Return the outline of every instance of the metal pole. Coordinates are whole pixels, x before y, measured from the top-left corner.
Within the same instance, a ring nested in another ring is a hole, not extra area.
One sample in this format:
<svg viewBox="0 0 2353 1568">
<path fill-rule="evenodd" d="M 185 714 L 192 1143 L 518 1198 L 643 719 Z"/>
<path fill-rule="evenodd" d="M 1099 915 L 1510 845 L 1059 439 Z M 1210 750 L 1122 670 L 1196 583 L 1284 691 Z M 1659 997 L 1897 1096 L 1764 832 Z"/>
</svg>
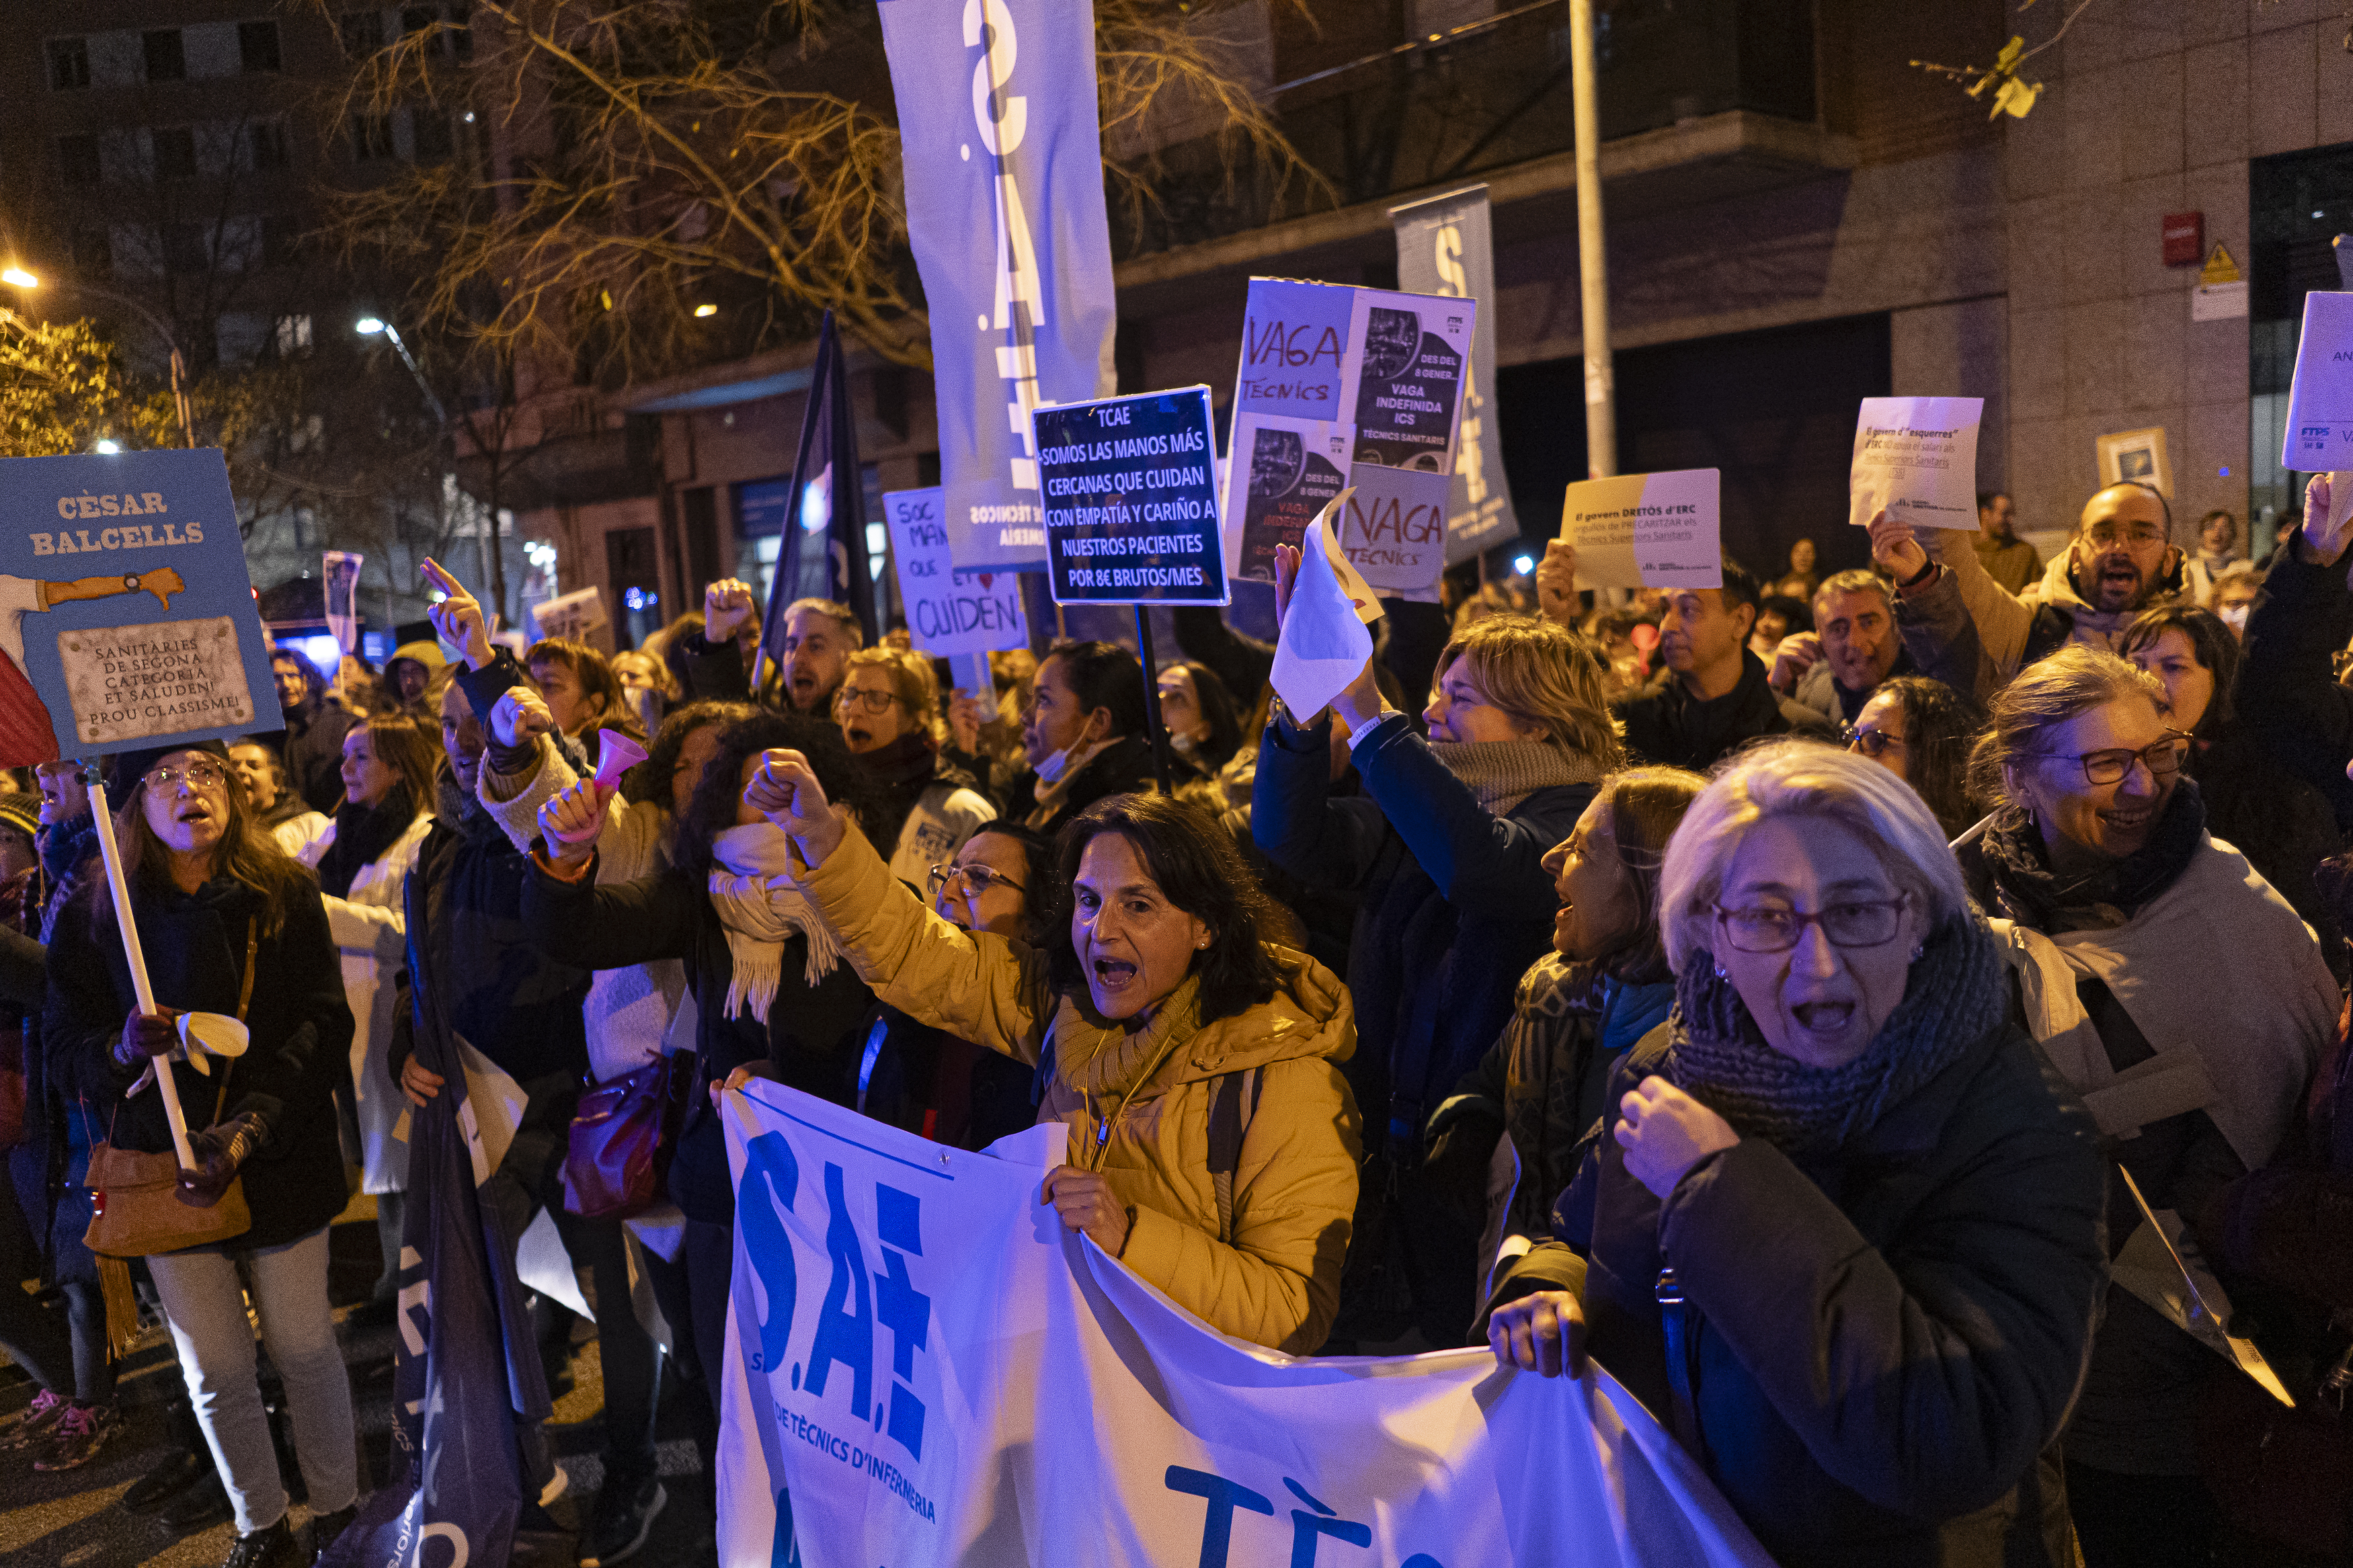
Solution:
<svg viewBox="0 0 2353 1568">
<path fill-rule="evenodd" d="M 1157 788 L 1162 795 L 1173 795 L 1167 741 L 1157 692 L 1156 663 L 1146 606 L 1139 602 L 1134 610 L 1149 731 L 1152 746 Z"/>
<path fill-rule="evenodd" d="M 1609 304 L 1603 207 L 1599 159 L 1599 108 L 1594 60 L 1591 0 L 1569 0 L 1569 14 L 1584 357 L 1589 478 L 1611 477 L 1617 473 L 1613 362 L 1609 345 Z"/>
</svg>

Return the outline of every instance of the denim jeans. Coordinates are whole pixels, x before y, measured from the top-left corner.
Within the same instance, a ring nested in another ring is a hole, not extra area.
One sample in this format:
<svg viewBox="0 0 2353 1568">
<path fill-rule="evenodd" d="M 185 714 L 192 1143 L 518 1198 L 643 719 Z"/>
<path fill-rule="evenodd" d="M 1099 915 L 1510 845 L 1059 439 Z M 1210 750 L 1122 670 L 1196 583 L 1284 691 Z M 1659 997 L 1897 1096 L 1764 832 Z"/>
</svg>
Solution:
<svg viewBox="0 0 2353 1568">
<path fill-rule="evenodd" d="M 151 1257 L 147 1261 L 164 1308 L 192 1403 L 232 1503 L 239 1534 L 250 1534 L 279 1522 L 288 1506 L 257 1375 L 254 1339 L 244 1305 L 248 1288 L 272 1361 L 281 1375 L 310 1506 L 322 1514 L 351 1506 L 358 1490 L 356 1441 L 350 1384 L 331 1318 L 327 1284 L 328 1231 L 324 1227 L 292 1244 L 237 1254 L 201 1253 Z"/>
</svg>

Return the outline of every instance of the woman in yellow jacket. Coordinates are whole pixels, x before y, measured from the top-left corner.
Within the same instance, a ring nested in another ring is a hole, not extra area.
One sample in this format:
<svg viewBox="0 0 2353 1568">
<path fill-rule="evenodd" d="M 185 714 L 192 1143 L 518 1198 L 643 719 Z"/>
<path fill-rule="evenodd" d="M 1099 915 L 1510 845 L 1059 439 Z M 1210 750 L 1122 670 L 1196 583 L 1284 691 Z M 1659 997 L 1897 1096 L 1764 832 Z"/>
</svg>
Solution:
<svg viewBox="0 0 2353 1568">
<path fill-rule="evenodd" d="M 744 798 L 792 837 L 808 868 L 805 889 L 877 997 L 923 1022 L 1044 1068 L 1039 1117 L 1069 1127 L 1071 1163 L 1049 1175 L 1040 1199 L 1132 1270 L 1221 1332 L 1295 1355 L 1318 1349 L 1332 1323 L 1356 1201 L 1360 1118 L 1339 1066 L 1355 1048 L 1353 1014 L 1346 988 L 1314 959 L 1266 940 L 1278 916 L 1225 834 L 1198 811 L 1158 795 L 1113 795 L 1085 810 L 1060 836 L 1058 888 L 1041 890 L 1069 910 L 1044 950 L 985 931 L 966 932 L 934 915 L 898 881 L 853 824 L 834 811 L 798 752 L 769 751 Z"/>
</svg>

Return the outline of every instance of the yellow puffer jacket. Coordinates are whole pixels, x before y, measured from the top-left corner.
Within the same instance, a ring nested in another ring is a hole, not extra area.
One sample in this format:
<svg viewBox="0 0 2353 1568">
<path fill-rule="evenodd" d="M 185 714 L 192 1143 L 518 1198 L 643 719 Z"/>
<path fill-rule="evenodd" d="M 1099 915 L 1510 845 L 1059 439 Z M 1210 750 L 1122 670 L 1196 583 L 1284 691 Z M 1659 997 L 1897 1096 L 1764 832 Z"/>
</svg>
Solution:
<svg viewBox="0 0 2353 1568">
<path fill-rule="evenodd" d="M 1056 1074 L 1039 1115 L 1069 1126 L 1071 1163 L 1101 1173 L 1135 1215 L 1121 1261 L 1221 1332 L 1297 1355 L 1321 1345 L 1333 1322 L 1356 1196 L 1361 1119 L 1339 1067 L 1356 1046 L 1348 991 L 1330 971 L 1302 952 L 1274 949 L 1285 989 L 1240 1015 L 1198 1025 L 1196 982 L 1189 979 L 1133 1035 L 1096 1016 L 1083 999 L 1053 994 L 1045 952 L 989 933 L 965 933 L 936 916 L 895 879 L 855 828 L 804 884 L 877 997 L 923 1023 L 1034 1065 L 1050 1034 Z M 1259 1068 L 1224 1221 L 1209 1165 L 1209 1114 L 1222 1078 Z"/>
</svg>

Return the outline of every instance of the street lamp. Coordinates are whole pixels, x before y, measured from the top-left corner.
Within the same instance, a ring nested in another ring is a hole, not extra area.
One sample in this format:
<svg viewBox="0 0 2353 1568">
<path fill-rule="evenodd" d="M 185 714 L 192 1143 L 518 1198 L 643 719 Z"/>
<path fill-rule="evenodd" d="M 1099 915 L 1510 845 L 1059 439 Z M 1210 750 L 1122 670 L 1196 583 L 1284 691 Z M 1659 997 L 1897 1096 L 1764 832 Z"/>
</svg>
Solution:
<svg viewBox="0 0 2353 1568">
<path fill-rule="evenodd" d="M 183 356 L 171 328 L 153 311 L 135 299 L 96 285 L 78 280 L 57 285 L 66 289 L 111 300 L 142 317 L 162 337 L 169 353 L 171 387 L 185 447 L 195 447 L 188 400 L 185 389 L 185 369 Z M 0 282 L 28 291 L 42 286 L 41 279 L 18 265 L 0 270 Z"/>
<path fill-rule="evenodd" d="M 355 332 L 364 336 L 383 335 L 389 341 L 418 385 L 423 395 L 438 421 L 446 427 L 448 418 L 445 407 L 419 368 L 397 331 L 391 323 L 373 316 L 363 316 L 354 324 Z"/>
</svg>

